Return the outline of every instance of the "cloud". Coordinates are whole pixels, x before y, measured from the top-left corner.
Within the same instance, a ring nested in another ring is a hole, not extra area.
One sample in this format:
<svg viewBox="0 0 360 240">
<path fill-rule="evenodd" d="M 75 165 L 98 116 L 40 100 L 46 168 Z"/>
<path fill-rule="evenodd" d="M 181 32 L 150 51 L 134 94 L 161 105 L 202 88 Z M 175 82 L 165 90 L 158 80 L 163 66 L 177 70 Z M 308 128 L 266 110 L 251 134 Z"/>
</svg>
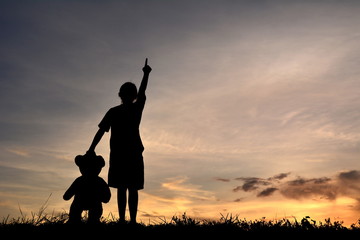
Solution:
<svg viewBox="0 0 360 240">
<path fill-rule="evenodd" d="M 248 178 L 237 178 L 237 180 L 243 180 L 244 182 L 243 186 L 242 184 L 242 189 L 247 192 L 255 190 L 259 188 L 259 186 L 265 186 L 270 184 L 270 182 L 266 180 L 260 178 L 250 177 Z"/>
<path fill-rule="evenodd" d="M 237 192 L 241 190 L 242 190 L 242 186 L 238 186 L 236 187 L 232 190 L 233 192 Z"/>
<path fill-rule="evenodd" d="M 266 197 L 272 195 L 276 190 L 277 192 L 278 188 L 270 187 L 268 188 L 267 188 L 260 192 L 257 196 L 258 197 Z"/>
<path fill-rule="evenodd" d="M 213 179 L 217 180 L 215 181 L 226 182 L 230 182 L 230 179 L 217 177 Z"/>
<path fill-rule="evenodd" d="M 344 196 L 359 200 L 360 192 L 359 182 L 360 180 L 360 170 L 350 170 L 338 173 L 335 177 L 328 177 L 314 178 L 306 179 L 308 178 L 298 177 L 297 179 L 289 181 L 282 185 L 280 191 L 282 195 L 288 198 L 296 199 L 300 199 L 312 197 L 333 200 L 341 196 Z M 360 207 L 360 201 L 359 204 Z"/>
<path fill-rule="evenodd" d="M 297 186 L 301 186 L 310 183 L 318 184 L 325 183 L 331 180 L 330 178 L 325 177 L 317 178 L 307 179 L 300 177 L 297 178 L 297 179 L 290 181 L 286 182 L 290 185 Z"/>
<path fill-rule="evenodd" d="M 341 172 L 337 177 L 337 181 L 339 186 L 339 190 L 341 194 L 352 198 L 357 200 L 358 202 L 356 209 L 360 211 L 360 171 L 358 170 L 350 170 L 352 171 Z"/>
<path fill-rule="evenodd" d="M 10 148 L 5 150 L 7 150 L 7 151 L 19 156 L 25 157 L 29 157 L 30 155 L 29 151 L 17 148 Z"/>
<path fill-rule="evenodd" d="M 359 203 L 355 208 L 360 211 L 360 188 L 359 184 L 360 180 L 360 170 L 347 170 L 339 173 L 331 177 L 307 178 L 298 176 L 294 179 L 284 181 L 284 179 L 288 177 L 290 173 L 282 173 L 268 178 L 246 177 L 240 177 L 235 180 L 245 181 L 243 184 L 233 189 L 233 192 L 243 191 L 246 192 L 255 192 L 257 197 L 271 197 L 275 192 L 279 192 L 285 198 L 298 200 L 305 199 L 323 199 L 331 201 L 335 200 L 340 197 L 347 197 L 355 199 Z"/>
<path fill-rule="evenodd" d="M 342 172 L 338 175 L 339 180 L 344 181 L 359 181 L 360 179 L 360 171 L 354 170 L 350 170 L 352 171 Z"/>
<path fill-rule="evenodd" d="M 275 175 L 272 177 L 268 178 L 268 180 L 281 180 L 289 176 L 290 174 L 290 172 L 286 173 L 282 173 Z"/>
<path fill-rule="evenodd" d="M 65 188 L 64 187 L 63 183 L 66 179 L 55 172 L 36 170 L 26 169 L 14 167 L 4 166 L 0 166 L 0 180 L 1 184 L 0 186 L 0 190 L 4 192 L 25 192 L 46 191 L 50 192 Z"/>
<path fill-rule="evenodd" d="M 283 179 L 289 176 L 290 173 L 281 173 L 268 178 L 247 177 L 240 177 L 235 179 L 237 180 L 245 182 L 240 186 L 235 187 L 233 190 L 235 192 L 242 190 L 246 192 L 250 192 L 258 189 L 262 187 L 262 186 L 266 186 L 273 185 Z M 273 187 L 267 187 L 268 190 L 264 192 L 263 191 L 258 194 L 258 195 L 262 197 L 264 196 L 268 196 L 275 192 L 278 189 L 273 189 Z"/>
<path fill-rule="evenodd" d="M 202 186 L 189 183 L 189 178 L 184 176 L 179 176 L 177 177 L 165 179 L 167 180 L 161 184 L 162 188 L 164 189 L 174 197 L 174 196 L 181 197 L 190 201 L 197 200 L 214 200 L 214 196 L 212 192 L 205 190 L 201 189 L 201 187 Z"/>
<path fill-rule="evenodd" d="M 150 218 L 157 218 L 157 219 L 165 217 L 163 216 L 165 215 L 158 213 L 160 212 L 155 211 L 147 212 L 149 211 L 138 210 L 139 214 L 143 217 Z"/>
<path fill-rule="evenodd" d="M 280 193 L 284 196 L 291 199 L 302 199 L 307 198 L 318 197 L 327 199 L 331 200 L 335 200 L 338 194 L 338 187 L 332 182 L 330 178 L 325 177 L 308 179 L 300 177 L 294 180 L 288 181 L 281 186 Z"/>
</svg>

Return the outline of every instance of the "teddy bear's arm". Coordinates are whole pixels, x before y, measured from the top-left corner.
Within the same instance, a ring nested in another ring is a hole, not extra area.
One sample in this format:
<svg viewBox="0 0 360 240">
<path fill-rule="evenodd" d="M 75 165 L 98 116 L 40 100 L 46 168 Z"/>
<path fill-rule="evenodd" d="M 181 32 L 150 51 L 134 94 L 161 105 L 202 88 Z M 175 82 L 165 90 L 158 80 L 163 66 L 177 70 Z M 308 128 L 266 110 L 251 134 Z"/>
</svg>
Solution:
<svg viewBox="0 0 360 240">
<path fill-rule="evenodd" d="M 111 197 L 111 193 L 110 189 L 108 185 L 104 180 L 100 178 L 99 181 L 100 179 L 101 193 L 101 201 L 105 203 L 109 202 L 109 201 Z"/>
<path fill-rule="evenodd" d="M 63 197 L 64 201 L 65 199 L 66 201 L 71 199 L 76 193 L 76 189 L 78 189 L 78 186 L 79 178 L 75 180 L 67 190 L 64 194 Z"/>
</svg>

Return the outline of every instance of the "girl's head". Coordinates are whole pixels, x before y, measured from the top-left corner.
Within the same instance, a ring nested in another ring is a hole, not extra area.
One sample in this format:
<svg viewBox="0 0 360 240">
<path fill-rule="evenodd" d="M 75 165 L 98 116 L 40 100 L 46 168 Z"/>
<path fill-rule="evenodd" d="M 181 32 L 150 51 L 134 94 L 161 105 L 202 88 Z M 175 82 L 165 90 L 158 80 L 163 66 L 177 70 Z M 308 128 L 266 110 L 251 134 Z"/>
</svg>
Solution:
<svg viewBox="0 0 360 240">
<path fill-rule="evenodd" d="M 137 89 L 135 84 L 130 82 L 126 82 L 120 87 L 119 96 L 121 98 L 122 102 L 126 104 L 127 103 L 132 103 L 137 97 Z"/>
</svg>

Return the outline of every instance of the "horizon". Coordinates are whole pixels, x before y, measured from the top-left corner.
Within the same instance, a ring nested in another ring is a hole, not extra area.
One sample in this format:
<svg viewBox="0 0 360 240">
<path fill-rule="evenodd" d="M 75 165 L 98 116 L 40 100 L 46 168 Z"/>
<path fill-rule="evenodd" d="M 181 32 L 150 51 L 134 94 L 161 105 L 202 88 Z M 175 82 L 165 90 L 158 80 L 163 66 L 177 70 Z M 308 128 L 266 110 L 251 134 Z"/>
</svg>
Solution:
<svg viewBox="0 0 360 240">
<path fill-rule="evenodd" d="M 360 3 L 356 1 L 205 1 L 85 1 L 1 1 L 0 9 L 2 35 L 0 42 L 2 59 L 0 63 L 0 109 L 2 113 L 0 132 L 0 217 L 19 216 L 19 206 L 24 213 L 36 212 L 51 194 L 47 209 L 57 212 L 68 211 L 72 200 L 64 201 L 61 196 L 80 173 L 74 162 L 75 155 L 85 154 L 98 128 L 98 124 L 108 109 L 121 103 L 117 94 L 122 83 L 130 81 L 139 86 L 145 57 L 152 68 L 146 93 L 147 99 L 140 127 L 141 138 L 144 144 L 145 188 L 139 192 L 138 221 L 161 217 L 170 217 L 184 213 L 196 218 L 217 218 L 222 214 L 231 214 L 248 219 L 295 217 L 299 219 L 308 216 L 319 221 L 329 218 L 350 224 L 357 222 L 360 217 L 360 109 L 359 53 L 360 49 Z M 106 182 L 109 160 L 109 135 L 107 132 L 97 147 L 96 153 L 103 156 L 106 163 L 100 175 Z M 105 218 L 111 213 L 117 214 L 116 192 L 111 188 L 112 198 L 108 204 L 103 204 Z"/>
</svg>

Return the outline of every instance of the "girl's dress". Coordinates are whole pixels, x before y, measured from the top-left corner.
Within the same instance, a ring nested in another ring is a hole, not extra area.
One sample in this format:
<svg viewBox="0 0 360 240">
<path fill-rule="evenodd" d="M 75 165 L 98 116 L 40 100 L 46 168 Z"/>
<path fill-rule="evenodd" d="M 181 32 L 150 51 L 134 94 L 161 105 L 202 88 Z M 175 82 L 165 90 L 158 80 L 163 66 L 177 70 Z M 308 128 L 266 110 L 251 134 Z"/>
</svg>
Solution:
<svg viewBox="0 0 360 240">
<path fill-rule="evenodd" d="M 139 128 L 146 99 L 145 95 L 143 96 L 139 96 L 135 103 L 128 104 L 124 104 L 111 108 L 106 114 L 98 126 L 101 129 L 107 132 L 111 129 L 110 146 L 110 161 L 108 179 L 108 183 L 110 187 L 119 188 L 129 188 L 139 190 L 144 188 L 144 164 L 142 154 L 144 147 L 140 135 Z"/>
</svg>

